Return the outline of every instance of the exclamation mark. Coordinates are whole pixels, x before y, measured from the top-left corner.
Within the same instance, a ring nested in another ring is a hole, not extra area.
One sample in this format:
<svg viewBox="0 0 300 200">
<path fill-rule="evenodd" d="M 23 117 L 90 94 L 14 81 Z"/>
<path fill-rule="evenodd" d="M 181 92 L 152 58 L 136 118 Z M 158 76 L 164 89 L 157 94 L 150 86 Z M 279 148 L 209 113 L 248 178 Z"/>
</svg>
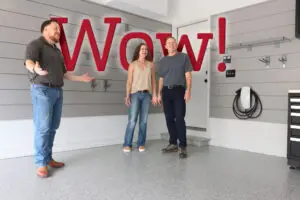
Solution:
<svg viewBox="0 0 300 200">
<path fill-rule="evenodd" d="M 219 53 L 221 54 L 225 54 L 225 46 L 226 30 L 226 19 L 224 17 L 220 17 L 218 23 L 219 21 Z M 223 72 L 226 70 L 226 64 L 223 62 L 222 62 L 218 64 L 218 71 Z"/>
</svg>

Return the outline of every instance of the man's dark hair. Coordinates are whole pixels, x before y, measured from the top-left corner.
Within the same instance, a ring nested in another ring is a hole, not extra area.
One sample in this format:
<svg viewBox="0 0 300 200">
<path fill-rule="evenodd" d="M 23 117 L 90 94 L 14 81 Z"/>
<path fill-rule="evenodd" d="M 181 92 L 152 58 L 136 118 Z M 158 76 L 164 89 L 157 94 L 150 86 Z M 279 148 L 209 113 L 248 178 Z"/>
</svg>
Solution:
<svg viewBox="0 0 300 200">
<path fill-rule="evenodd" d="M 44 31 L 45 27 L 49 25 L 53 22 L 57 23 L 59 22 L 55 19 L 48 19 L 50 20 L 45 20 L 41 25 L 41 30 L 40 28 L 41 33 Z"/>
</svg>

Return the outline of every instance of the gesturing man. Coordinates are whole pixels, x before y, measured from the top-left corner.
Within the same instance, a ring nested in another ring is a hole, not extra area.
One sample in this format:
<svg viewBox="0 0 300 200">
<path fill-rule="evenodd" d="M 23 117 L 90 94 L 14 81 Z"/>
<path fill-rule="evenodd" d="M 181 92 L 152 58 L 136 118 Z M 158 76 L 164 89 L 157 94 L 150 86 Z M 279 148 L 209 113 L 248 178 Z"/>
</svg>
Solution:
<svg viewBox="0 0 300 200">
<path fill-rule="evenodd" d="M 33 107 L 34 123 L 35 128 L 34 135 L 34 149 L 35 163 L 38 167 L 37 171 L 37 175 L 41 177 L 48 177 L 48 166 L 56 168 L 64 166 L 64 163 L 56 162 L 52 157 L 52 149 L 56 131 L 59 127 L 61 119 L 63 100 L 63 92 L 62 88 L 64 84 L 64 78 L 72 81 L 89 82 L 94 79 L 86 74 L 81 76 L 76 76 L 69 73 L 66 70 L 63 57 L 60 51 L 55 44 L 59 42 L 60 36 L 60 27 L 57 21 L 52 19 L 44 21 L 41 26 L 41 31 L 42 35 L 28 44 L 25 55 L 25 65 L 29 73 L 29 78 L 31 83 L 31 94 Z"/>
<path fill-rule="evenodd" d="M 192 76 L 191 73 L 193 69 L 189 58 L 187 54 L 183 53 L 177 51 L 177 43 L 174 37 L 167 38 L 165 47 L 168 51 L 168 55 L 162 58 L 158 63 L 158 71 L 159 77 L 158 102 L 162 100 L 165 117 L 168 130 L 170 136 L 169 141 L 169 145 L 163 149 L 163 152 L 173 152 L 178 150 L 177 140 L 179 139 L 179 154 L 180 158 L 187 158 L 187 151 L 185 114 L 186 114 L 186 104 L 189 100 L 191 96 L 191 80 Z"/>
</svg>

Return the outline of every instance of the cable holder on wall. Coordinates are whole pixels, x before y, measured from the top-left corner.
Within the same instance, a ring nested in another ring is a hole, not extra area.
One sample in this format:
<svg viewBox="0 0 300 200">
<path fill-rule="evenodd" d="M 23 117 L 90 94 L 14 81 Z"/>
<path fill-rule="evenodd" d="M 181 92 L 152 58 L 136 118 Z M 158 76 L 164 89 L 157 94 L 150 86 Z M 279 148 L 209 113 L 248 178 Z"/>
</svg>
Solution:
<svg viewBox="0 0 300 200">
<path fill-rule="evenodd" d="M 270 56 L 266 56 L 262 58 L 259 58 L 259 61 L 264 63 L 267 68 L 271 67 L 270 66 L 270 61 L 271 63 Z"/>
<path fill-rule="evenodd" d="M 282 57 L 277 60 L 282 63 L 282 67 L 285 68 L 286 67 L 287 57 L 286 55 L 282 55 Z"/>
<path fill-rule="evenodd" d="M 233 101 L 232 108 L 235 115 L 238 119 L 244 119 L 242 120 L 250 119 L 254 119 L 259 117 L 260 116 L 261 116 L 263 109 L 262 103 L 259 96 L 254 90 L 254 89 L 249 86 L 244 86 L 236 91 L 236 94 Z M 246 98 L 247 98 L 248 98 L 248 107 L 246 108 L 245 109 L 241 101 Z M 247 97 L 245 97 L 245 91 L 244 93 L 242 92 L 246 90 L 248 90 L 248 92 Z"/>
</svg>

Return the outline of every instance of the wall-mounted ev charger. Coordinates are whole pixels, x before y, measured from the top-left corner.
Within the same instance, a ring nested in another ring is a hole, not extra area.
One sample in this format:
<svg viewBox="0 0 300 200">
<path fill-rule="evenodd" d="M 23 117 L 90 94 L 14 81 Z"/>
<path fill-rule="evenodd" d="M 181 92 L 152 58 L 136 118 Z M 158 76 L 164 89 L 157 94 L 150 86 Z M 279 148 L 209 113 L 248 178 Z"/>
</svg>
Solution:
<svg viewBox="0 0 300 200">
<path fill-rule="evenodd" d="M 250 106 L 251 102 L 251 88 L 247 86 L 245 86 L 241 88 L 241 96 L 240 98 L 242 107 L 246 110 L 250 108 L 251 104 Z"/>
<path fill-rule="evenodd" d="M 261 101 L 258 95 L 251 87 L 247 86 L 243 86 L 243 87 L 239 89 L 236 91 L 236 95 L 233 101 L 233 111 L 236 117 L 240 119 L 249 119 L 258 118 L 261 114 L 263 109 Z"/>
</svg>

